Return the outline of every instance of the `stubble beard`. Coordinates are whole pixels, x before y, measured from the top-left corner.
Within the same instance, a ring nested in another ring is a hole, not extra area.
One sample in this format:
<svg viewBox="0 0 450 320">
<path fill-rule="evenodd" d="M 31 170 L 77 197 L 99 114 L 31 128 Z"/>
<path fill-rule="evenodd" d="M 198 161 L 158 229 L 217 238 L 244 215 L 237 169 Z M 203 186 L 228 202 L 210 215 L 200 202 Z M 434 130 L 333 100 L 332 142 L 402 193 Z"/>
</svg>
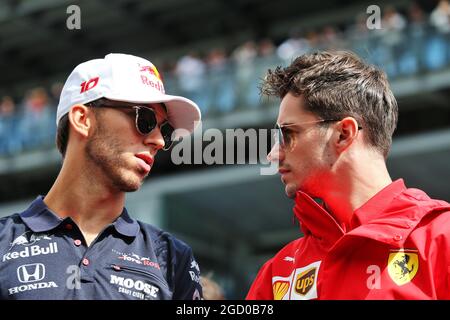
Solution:
<svg viewBox="0 0 450 320">
<path fill-rule="evenodd" d="M 95 168 L 99 170 L 110 183 L 112 188 L 118 191 L 125 192 L 133 192 L 139 189 L 142 183 L 141 178 L 131 172 L 129 163 L 123 159 L 124 151 L 121 144 L 117 139 L 111 138 L 101 125 L 97 123 L 96 131 L 91 139 L 87 142 L 85 151 L 87 159 L 93 164 Z"/>
</svg>

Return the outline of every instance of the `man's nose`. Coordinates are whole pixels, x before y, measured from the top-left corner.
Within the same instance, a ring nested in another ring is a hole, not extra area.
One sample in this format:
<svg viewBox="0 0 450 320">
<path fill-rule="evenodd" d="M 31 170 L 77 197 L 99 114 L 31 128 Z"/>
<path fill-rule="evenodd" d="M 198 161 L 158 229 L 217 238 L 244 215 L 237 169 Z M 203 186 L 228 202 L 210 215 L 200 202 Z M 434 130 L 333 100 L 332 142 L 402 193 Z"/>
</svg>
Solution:
<svg viewBox="0 0 450 320">
<path fill-rule="evenodd" d="M 281 149 L 278 142 L 272 147 L 272 148 L 268 155 L 267 156 L 267 160 L 270 162 L 279 162 L 283 160 L 284 158 L 284 153 Z"/>
<path fill-rule="evenodd" d="M 144 140 L 144 144 L 147 145 L 151 145 L 157 150 L 159 150 L 163 148 L 165 144 L 165 142 L 159 127 L 160 126 L 156 126 L 150 133 L 145 136 Z"/>
</svg>

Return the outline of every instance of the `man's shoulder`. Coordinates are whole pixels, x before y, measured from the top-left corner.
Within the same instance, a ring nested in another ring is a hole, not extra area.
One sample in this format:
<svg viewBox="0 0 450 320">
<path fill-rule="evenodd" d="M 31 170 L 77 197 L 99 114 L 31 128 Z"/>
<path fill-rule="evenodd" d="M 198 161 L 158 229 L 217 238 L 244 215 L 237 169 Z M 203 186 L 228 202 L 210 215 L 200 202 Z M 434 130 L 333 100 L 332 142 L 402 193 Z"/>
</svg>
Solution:
<svg viewBox="0 0 450 320">
<path fill-rule="evenodd" d="M 16 213 L 6 216 L 0 218 L 0 230 L 4 229 L 5 228 L 11 227 L 15 225 L 23 225 L 23 221 L 21 218 L 19 213 Z"/>
<path fill-rule="evenodd" d="M 439 246 L 439 247 L 443 245 L 450 248 L 450 206 L 444 207 L 446 206 L 441 207 L 437 206 L 436 207 L 426 212 L 411 231 L 411 233 L 409 236 L 414 242 L 421 243 L 427 243 L 430 241 L 435 244 Z"/>
<path fill-rule="evenodd" d="M 16 213 L 11 215 L 0 218 L 0 248 L 7 244 L 8 245 L 15 240 L 14 239 L 28 230 L 28 227 L 23 223 L 20 214 Z"/>
<path fill-rule="evenodd" d="M 296 252 L 299 248 L 303 242 L 305 238 L 303 236 L 292 241 L 287 244 L 275 254 L 275 256 L 270 260 L 275 261 L 289 261 L 294 260 L 294 257 Z"/>
<path fill-rule="evenodd" d="M 408 201 L 412 205 L 420 207 L 426 210 L 432 210 L 442 208 L 448 208 L 450 211 L 450 203 L 444 200 L 436 199 L 431 197 L 424 191 L 420 189 L 414 188 L 408 188 L 403 192 L 399 195 L 400 201 L 407 203 Z"/>
<path fill-rule="evenodd" d="M 15 226 L 18 228 L 27 228 L 24 221 L 21 217 L 30 216 L 39 213 L 37 210 L 39 210 L 38 206 L 35 204 L 42 203 L 42 196 L 38 196 L 27 208 L 22 210 L 23 211 L 17 211 L 14 213 L 4 216 L 0 218 L 0 230 L 7 228 L 11 228 L 11 227 Z"/>
<path fill-rule="evenodd" d="M 138 220 L 138 223 L 140 227 L 141 232 L 146 235 L 150 237 L 155 244 L 159 247 L 170 247 L 178 251 L 182 251 L 191 250 L 190 246 L 183 241 L 179 239 L 169 232 L 166 231 L 151 224 L 143 222 Z"/>
<path fill-rule="evenodd" d="M 419 224 L 418 227 L 419 229 L 421 227 L 426 229 L 427 233 L 436 234 L 440 233 L 447 234 L 450 239 L 450 205 L 447 204 L 447 206 L 438 206 L 429 211 Z"/>
<path fill-rule="evenodd" d="M 420 220 L 420 225 L 431 223 L 436 220 L 441 221 L 444 216 L 447 217 L 450 212 L 450 203 L 446 201 L 432 198 L 422 190 L 414 188 L 408 188 L 403 192 L 391 203 L 391 207 L 396 210 L 400 209 L 399 212 L 406 212 L 407 210 L 411 212 L 411 216 L 415 216 L 416 220 Z M 448 225 L 448 222 L 443 224 Z"/>
</svg>

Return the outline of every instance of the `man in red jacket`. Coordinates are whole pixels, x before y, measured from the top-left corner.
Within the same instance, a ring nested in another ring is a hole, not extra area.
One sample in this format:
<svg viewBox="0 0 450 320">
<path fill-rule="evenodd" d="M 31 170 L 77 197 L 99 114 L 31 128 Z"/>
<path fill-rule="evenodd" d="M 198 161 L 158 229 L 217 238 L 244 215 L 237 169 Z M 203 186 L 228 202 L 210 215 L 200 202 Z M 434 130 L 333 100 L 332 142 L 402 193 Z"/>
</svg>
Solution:
<svg viewBox="0 0 450 320">
<path fill-rule="evenodd" d="M 290 66 L 269 71 L 263 85 L 263 94 L 281 97 L 277 126 L 279 140 L 268 156 L 270 161 L 277 162 L 287 196 L 295 198 L 294 212 L 300 223 L 304 236 L 288 244 L 262 267 L 250 289 L 246 299 L 302 300 L 307 299 L 450 299 L 450 204 L 444 201 L 434 200 L 418 189 L 407 189 L 401 179 L 392 182 L 385 163 L 397 123 L 398 107 L 384 73 L 364 63 L 355 55 L 347 52 L 322 52 L 300 56 Z"/>
</svg>

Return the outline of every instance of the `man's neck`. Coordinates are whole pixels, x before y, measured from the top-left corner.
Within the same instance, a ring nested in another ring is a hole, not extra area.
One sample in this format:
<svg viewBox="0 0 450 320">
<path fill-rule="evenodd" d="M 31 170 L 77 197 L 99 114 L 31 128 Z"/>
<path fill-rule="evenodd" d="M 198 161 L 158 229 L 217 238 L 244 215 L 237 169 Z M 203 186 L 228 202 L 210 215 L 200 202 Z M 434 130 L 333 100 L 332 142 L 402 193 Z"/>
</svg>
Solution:
<svg viewBox="0 0 450 320">
<path fill-rule="evenodd" d="M 344 173 L 340 173 L 335 180 L 329 184 L 332 186 L 322 198 L 330 212 L 336 219 L 340 225 L 344 226 L 346 230 L 349 230 L 351 219 L 355 210 L 362 206 L 381 190 L 392 182 L 384 162 L 378 162 L 376 161 L 369 164 L 363 164 L 364 170 L 361 167 L 348 170 Z"/>
<path fill-rule="evenodd" d="M 68 167 L 63 167 L 53 186 L 45 197 L 44 200 L 49 209 L 62 218 L 70 217 L 75 222 L 82 232 L 88 244 L 108 225 L 117 219 L 123 211 L 125 196 L 125 192 L 114 192 L 98 183 L 90 177 L 87 177 L 83 170 L 68 170 Z"/>
</svg>

